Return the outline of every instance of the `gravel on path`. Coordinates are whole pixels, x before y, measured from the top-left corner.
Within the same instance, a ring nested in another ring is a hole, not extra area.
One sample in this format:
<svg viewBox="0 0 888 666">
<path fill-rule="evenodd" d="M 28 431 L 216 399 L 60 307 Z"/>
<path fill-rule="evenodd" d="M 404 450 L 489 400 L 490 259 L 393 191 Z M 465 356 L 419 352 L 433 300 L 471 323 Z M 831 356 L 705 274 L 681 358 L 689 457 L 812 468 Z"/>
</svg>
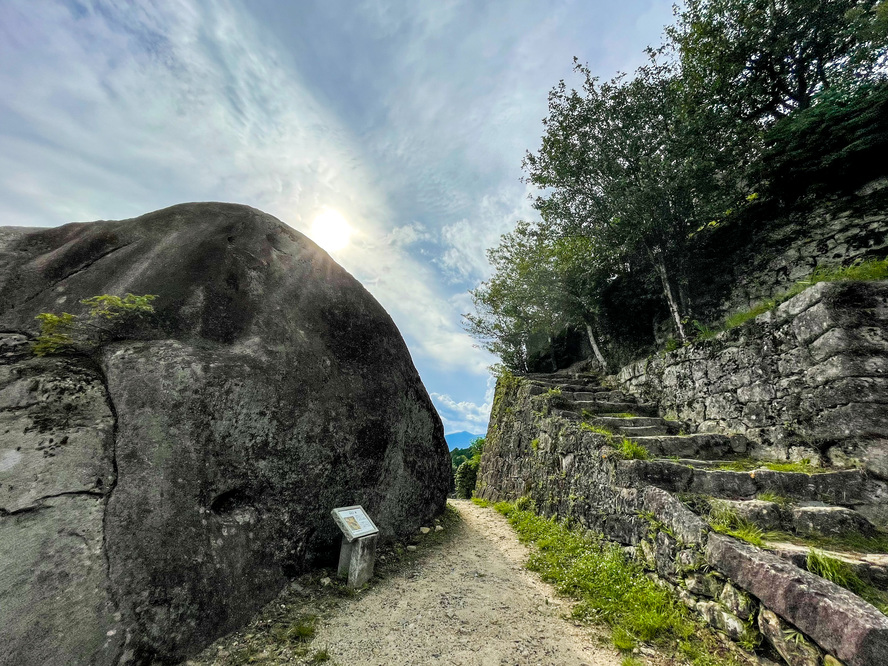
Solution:
<svg viewBox="0 0 888 666">
<path fill-rule="evenodd" d="M 562 617 L 569 612 L 569 603 L 554 596 L 552 588 L 523 568 L 529 549 L 520 542 L 504 518 L 490 509 L 481 508 L 466 500 L 450 500 L 463 519 L 455 528 L 459 532 L 441 546 L 429 551 L 404 572 L 375 583 L 371 589 L 348 601 L 334 614 L 325 617 L 319 622 L 313 646 L 326 646 L 336 665 L 411 666 L 423 664 L 465 666 L 620 666 L 621 657 L 588 627 L 578 626 Z"/>
</svg>

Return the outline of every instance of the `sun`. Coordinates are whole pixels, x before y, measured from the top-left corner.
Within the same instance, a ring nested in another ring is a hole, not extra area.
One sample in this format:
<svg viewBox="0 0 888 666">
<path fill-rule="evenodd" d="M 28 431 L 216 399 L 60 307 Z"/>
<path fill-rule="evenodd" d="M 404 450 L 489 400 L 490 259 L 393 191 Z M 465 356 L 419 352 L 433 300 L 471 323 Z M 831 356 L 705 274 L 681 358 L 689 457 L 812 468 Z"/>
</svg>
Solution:
<svg viewBox="0 0 888 666">
<path fill-rule="evenodd" d="M 341 250 L 348 245 L 353 230 L 341 213 L 331 208 L 326 208 L 317 215 L 311 225 L 310 237 L 317 244 L 329 252 Z"/>
</svg>

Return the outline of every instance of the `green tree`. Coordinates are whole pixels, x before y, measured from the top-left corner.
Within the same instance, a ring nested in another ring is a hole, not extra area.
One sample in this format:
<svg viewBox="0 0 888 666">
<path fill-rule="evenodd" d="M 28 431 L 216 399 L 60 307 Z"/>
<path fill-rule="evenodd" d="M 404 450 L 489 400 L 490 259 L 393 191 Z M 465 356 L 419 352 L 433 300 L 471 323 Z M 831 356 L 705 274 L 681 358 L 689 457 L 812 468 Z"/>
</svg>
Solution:
<svg viewBox="0 0 888 666">
<path fill-rule="evenodd" d="M 466 330 L 480 341 L 484 348 L 499 356 L 505 365 L 512 370 L 527 371 L 530 358 L 534 351 L 533 340 L 541 338 L 550 344 L 553 335 L 561 328 L 563 315 L 556 301 L 550 267 L 551 261 L 533 226 L 526 222 L 519 222 L 514 231 L 503 235 L 498 246 L 487 251 L 488 258 L 494 268 L 494 275 L 471 292 L 476 314 L 464 314 Z"/>
<path fill-rule="evenodd" d="M 482 342 L 485 348 L 498 355 L 510 370 L 526 371 L 534 349 L 534 339 L 546 343 L 553 369 L 558 366 L 552 353 L 553 337 L 570 328 L 584 329 L 601 366 L 607 366 L 594 333 L 597 319 L 597 284 L 605 279 L 607 271 L 594 260 L 596 256 L 591 239 L 580 236 L 559 236 L 553 228 L 519 222 L 515 230 L 502 236 L 499 245 L 487 253 L 495 269 L 494 276 L 471 292 L 477 313 L 464 315 L 467 330 Z"/>
<path fill-rule="evenodd" d="M 677 23 L 667 29 L 667 35 L 678 51 L 683 79 L 692 90 L 695 104 L 709 109 L 720 107 L 740 118 L 766 126 L 794 111 L 811 107 L 817 93 L 839 83 L 860 82 L 884 77 L 888 43 L 888 1 L 880 0 L 687 0 L 684 9 L 676 11 Z"/>
<path fill-rule="evenodd" d="M 538 153 L 527 153 L 524 163 L 528 181 L 543 190 L 534 202 L 545 224 L 560 230 L 560 235 L 586 237 L 596 250 L 595 262 L 613 267 L 615 273 L 639 269 L 638 260 L 641 256 L 658 278 L 675 330 L 684 341 L 687 298 L 682 290 L 683 263 L 687 260 L 689 235 L 701 220 L 724 211 L 741 196 L 723 170 L 700 169 L 709 139 L 701 127 L 690 124 L 684 111 L 684 84 L 670 67 L 653 61 L 629 81 L 623 76 L 601 83 L 587 67 L 577 64 L 575 69 L 585 77 L 581 91 L 569 90 L 563 80 L 549 94 L 549 115 L 544 121 L 546 130 Z"/>
<path fill-rule="evenodd" d="M 485 438 L 477 438 L 471 442 L 469 449 L 471 457 L 460 465 L 456 471 L 455 476 L 456 497 L 463 499 L 470 499 L 475 489 L 477 481 L 477 476 L 485 443 Z"/>
</svg>

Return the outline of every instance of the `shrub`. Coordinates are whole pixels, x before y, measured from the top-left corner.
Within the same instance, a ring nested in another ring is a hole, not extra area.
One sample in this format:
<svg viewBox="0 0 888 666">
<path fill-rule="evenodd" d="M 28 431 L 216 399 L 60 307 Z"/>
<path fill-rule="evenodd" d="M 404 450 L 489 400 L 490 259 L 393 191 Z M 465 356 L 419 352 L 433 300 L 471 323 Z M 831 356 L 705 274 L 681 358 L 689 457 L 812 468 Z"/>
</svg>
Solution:
<svg viewBox="0 0 888 666">
<path fill-rule="evenodd" d="M 477 476 L 480 460 L 473 458 L 462 463 L 456 471 L 455 479 L 456 497 L 463 499 L 471 499 L 477 482 Z"/>
<path fill-rule="evenodd" d="M 148 294 L 140 296 L 128 293 L 123 297 L 106 294 L 95 296 L 81 300 L 81 304 L 87 306 L 87 312 L 83 315 L 43 313 L 38 314 L 36 318 L 40 323 L 40 332 L 32 347 L 33 354 L 42 356 L 72 351 L 87 351 L 104 342 L 123 337 L 128 333 L 132 333 L 136 325 L 155 312 L 151 303 L 157 296 Z"/>
<path fill-rule="evenodd" d="M 616 445 L 616 449 L 623 458 L 629 460 L 646 460 L 650 458 L 648 450 L 643 446 L 635 441 L 625 437 Z"/>
</svg>

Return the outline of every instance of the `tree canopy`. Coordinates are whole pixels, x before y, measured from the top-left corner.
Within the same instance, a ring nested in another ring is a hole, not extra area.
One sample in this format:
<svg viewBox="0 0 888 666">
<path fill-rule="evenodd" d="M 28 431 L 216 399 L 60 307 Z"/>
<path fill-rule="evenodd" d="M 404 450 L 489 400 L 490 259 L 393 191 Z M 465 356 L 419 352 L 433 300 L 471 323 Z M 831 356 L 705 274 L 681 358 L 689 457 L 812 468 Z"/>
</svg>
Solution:
<svg viewBox="0 0 888 666">
<path fill-rule="evenodd" d="M 539 150 L 527 153 L 523 163 L 526 181 L 539 190 L 533 201 L 540 220 L 520 223 L 488 253 L 495 274 L 472 292 L 476 313 L 466 315 L 466 328 L 511 369 L 545 368 L 553 337 L 567 329 L 585 330 L 602 365 L 595 332 L 601 329 L 603 295 L 614 280 L 631 275 L 659 293 L 675 337 L 684 342 L 696 308 L 687 291 L 688 265 L 694 263 L 701 231 L 719 226 L 767 189 L 768 183 L 842 161 L 836 154 L 871 155 L 874 146 L 884 145 L 884 121 L 867 109 L 881 105 L 888 67 L 888 0 L 688 0 L 668 29 L 666 43 L 649 51 L 650 61 L 633 73 L 602 81 L 576 59 L 573 66 L 583 81 L 577 90 L 560 81 L 549 93 L 549 109 Z M 819 155 L 806 137 L 819 137 L 816 127 L 824 118 L 831 123 L 830 155 Z"/>
</svg>

